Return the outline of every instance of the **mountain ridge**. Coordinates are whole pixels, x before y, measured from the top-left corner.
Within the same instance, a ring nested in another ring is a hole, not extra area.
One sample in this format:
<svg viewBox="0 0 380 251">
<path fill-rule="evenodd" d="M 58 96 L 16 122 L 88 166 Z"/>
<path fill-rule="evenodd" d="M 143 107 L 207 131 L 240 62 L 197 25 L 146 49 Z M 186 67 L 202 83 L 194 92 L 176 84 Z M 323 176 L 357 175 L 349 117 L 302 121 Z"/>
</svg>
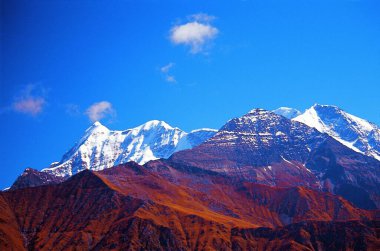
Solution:
<svg viewBox="0 0 380 251">
<path fill-rule="evenodd" d="M 194 130 L 187 133 L 176 127 L 172 127 L 164 121 L 152 120 L 134 128 L 121 131 L 110 130 L 97 121 L 87 129 L 81 138 L 68 152 L 64 154 L 60 162 L 54 163 L 48 168 L 43 169 L 42 171 L 56 176 L 67 177 L 86 169 L 96 170 L 100 170 L 131 161 L 135 161 L 143 165 L 148 161 L 160 158 L 167 158 L 174 152 L 194 147 L 215 134 L 216 130 L 205 128 Z"/>
<path fill-rule="evenodd" d="M 302 123 L 314 128 L 323 133 L 326 133 L 348 147 L 358 152 L 362 153 L 380 160 L 380 127 L 373 123 L 348 113 L 336 106 L 315 104 L 311 108 L 307 109 L 304 113 L 292 119 Z"/>
<path fill-rule="evenodd" d="M 175 163 L 198 167 L 226 174 L 230 176 L 237 177 L 254 182 L 274 186 L 304 186 L 343 195 L 357 206 L 365 208 L 380 208 L 380 162 L 375 159 L 352 150 L 330 136 L 300 122 L 288 119 L 272 112 L 261 109 L 255 109 L 240 117 L 229 120 L 218 132 L 215 136 L 195 148 L 175 153 L 169 159 Z M 350 196 L 350 192 L 356 194 L 362 194 L 361 197 Z"/>
<path fill-rule="evenodd" d="M 8 220 L 10 215 L 14 215 L 15 221 L 20 223 L 14 236 L 5 235 L 4 242 L 0 237 L 0 247 L 20 245 L 26 250 L 35 249 L 60 249 L 73 247 L 87 249 L 165 250 L 170 249 L 180 250 L 215 249 L 238 250 L 268 243 L 278 248 L 292 243 L 304 249 L 310 245 L 311 237 L 299 238 L 297 234 L 303 229 L 310 234 L 317 230 L 316 237 L 320 238 L 320 245 L 328 247 L 332 241 L 324 238 L 324 225 L 329 225 L 329 229 L 349 229 L 353 227 L 365 230 L 356 234 L 335 230 L 326 232 L 337 236 L 333 242 L 337 245 L 352 245 L 352 243 L 343 244 L 339 240 L 351 239 L 355 236 L 364 240 L 363 247 L 373 247 L 377 244 L 374 223 L 376 219 L 374 212 L 355 208 L 343 198 L 331 194 L 300 187 L 292 188 L 276 188 L 248 182 L 237 182 L 223 176 L 193 173 L 188 170 L 184 171 L 161 160 L 148 162 L 149 166 L 141 166 L 133 162 L 100 171 L 86 170 L 59 184 L 19 189 L 0 193 L 0 206 L 4 205 L 8 213 L 1 211 L 0 219 Z M 272 243 L 274 237 L 284 231 L 290 233 L 282 238 L 285 243 Z M 0 224 L 0 233 L 9 229 Z M 159 168 L 159 172 L 153 168 Z"/>
</svg>

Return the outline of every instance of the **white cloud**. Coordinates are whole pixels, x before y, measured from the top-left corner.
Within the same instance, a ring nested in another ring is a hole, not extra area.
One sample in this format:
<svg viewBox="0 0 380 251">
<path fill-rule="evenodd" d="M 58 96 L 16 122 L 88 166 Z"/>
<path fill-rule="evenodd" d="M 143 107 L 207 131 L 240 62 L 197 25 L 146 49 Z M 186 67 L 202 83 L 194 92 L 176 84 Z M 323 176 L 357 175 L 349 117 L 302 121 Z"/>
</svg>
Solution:
<svg viewBox="0 0 380 251">
<path fill-rule="evenodd" d="M 160 71 L 163 73 L 168 73 L 170 69 L 174 66 L 174 62 L 173 64 L 172 62 L 160 68 Z"/>
<path fill-rule="evenodd" d="M 175 83 L 177 82 L 175 77 L 174 75 L 170 73 L 171 69 L 176 65 L 174 63 L 170 62 L 170 63 L 166 65 L 161 67 L 160 70 L 161 72 L 164 76 L 166 81 L 170 83 Z"/>
<path fill-rule="evenodd" d="M 42 112 L 46 104 L 46 100 L 44 96 L 45 96 L 46 90 L 39 85 L 29 84 L 22 89 L 19 95 L 15 97 L 14 101 L 11 106 L 12 110 L 17 112 L 22 113 L 33 116 L 36 116 Z"/>
<path fill-rule="evenodd" d="M 45 104 L 45 100 L 42 98 L 28 97 L 26 98 L 13 103 L 13 109 L 18 112 L 28 114 L 34 116 L 38 115 L 39 114 L 43 111 L 43 107 Z"/>
<path fill-rule="evenodd" d="M 215 18 L 206 14 L 200 13 L 201 14 L 190 15 L 190 21 L 186 23 L 181 25 L 177 25 L 173 27 L 170 32 L 170 37 L 171 41 L 175 44 L 182 44 L 190 47 L 190 52 L 194 54 L 198 53 L 203 51 L 205 46 L 216 37 L 218 33 L 218 29 L 212 26 L 210 22 Z"/>
<path fill-rule="evenodd" d="M 107 101 L 100 101 L 102 102 L 95 103 L 88 108 L 85 113 L 92 122 L 98 121 L 108 116 L 112 116 L 111 117 L 115 116 L 116 113 L 114 109 L 113 108 L 111 103 Z"/>
</svg>

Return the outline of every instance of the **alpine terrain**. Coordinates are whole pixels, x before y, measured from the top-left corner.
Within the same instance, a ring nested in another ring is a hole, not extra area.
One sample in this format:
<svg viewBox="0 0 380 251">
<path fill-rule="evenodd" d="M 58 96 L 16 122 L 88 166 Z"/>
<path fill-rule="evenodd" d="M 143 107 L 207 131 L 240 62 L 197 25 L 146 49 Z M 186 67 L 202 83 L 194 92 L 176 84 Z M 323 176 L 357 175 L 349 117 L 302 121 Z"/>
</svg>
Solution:
<svg viewBox="0 0 380 251">
<path fill-rule="evenodd" d="M 215 134 L 217 130 L 211 129 L 198 129 L 187 133 L 178 128 L 174 128 L 163 121 L 153 120 L 135 128 L 119 131 L 110 130 L 99 122 L 95 122 L 91 127 L 87 129 L 83 137 L 63 156 L 61 161 L 52 164 L 51 167 L 42 170 L 42 171 L 56 176 L 67 177 L 77 173 L 86 169 L 95 170 L 100 170 L 131 161 L 143 164 L 151 160 L 162 158 L 167 158 L 175 152 L 182 150 L 191 148 L 200 144 Z"/>
<path fill-rule="evenodd" d="M 65 154 L 61 161 L 41 171 L 29 168 L 20 175 L 9 190 L 0 192 L 0 250 L 380 250 L 380 161 L 378 157 L 379 126 L 349 114 L 334 106 L 315 105 L 301 114 L 292 108 L 282 108 L 272 111 L 254 109 L 242 116 L 227 121 L 219 130 L 201 129 L 187 133 L 164 122 L 155 120 L 125 131 L 112 131 L 97 122 L 92 125 L 74 147 Z"/>
<path fill-rule="evenodd" d="M 294 121 L 299 121 L 324 133 L 328 134 L 343 144 L 356 151 L 373 157 L 380 160 L 380 127 L 368 121 L 350 114 L 335 106 L 327 105 L 322 105 L 316 104 L 294 119 Z"/>
</svg>

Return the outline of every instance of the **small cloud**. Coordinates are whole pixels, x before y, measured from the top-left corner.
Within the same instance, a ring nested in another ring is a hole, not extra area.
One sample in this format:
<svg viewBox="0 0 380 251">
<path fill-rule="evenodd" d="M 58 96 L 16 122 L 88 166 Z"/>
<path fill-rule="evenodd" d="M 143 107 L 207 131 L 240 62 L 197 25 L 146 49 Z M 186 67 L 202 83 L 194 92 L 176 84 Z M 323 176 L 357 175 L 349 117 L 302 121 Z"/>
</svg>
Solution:
<svg viewBox="0 0 380 251">
<path fill-rule="evenodd" d="M 170 69 L 174 66 L 174 62 L 173 64 L 172 62 L 160 68 L 161 72 L 164 73 L 168 73 Z"/>
<path fill-rule="evenodd" d="M 164 75 L 166 81 L 170 83 L 175 83 L 177 82 L 176 79 L 174 75 L 170 73 L 171 69 L 176 65 L 172 62 L 160 68 L 161 73 Z"/>
<path fill-rule="evenodd" d="M 200 14 L 195 14 L 188 17 L 189 21 L 181 25 L 177 25 L 171 28 L 170 33 L 170 39 L 174 44 L 178 45 L 182 44 L 190 47 L 190 52 L 194 54 L 199 53 L 203 51 L 205 46 L 216 37 L 219 31 L 210 23 L 216 18 L 207 14 L 199 13 Z"/>
<path fill-rule="evenodd" d="M 95 103 L 88 108 L 85 113 L 92 122 L 98 121 L 108 116 L 110 116 L 112 117 L 116 115 L 116 113 L 114 109 L 113 108 L 111 103 L 107 101 L 100 101 L 102 102 Z"/>
<path fill-rule="evenodd" d="M 46 90 L 39 85 L 29 84 L 21 91 L 19 95 L 15 97 L 14 101 L 12 104 L 11 109 L 14 111 L 25 114 L 33 116 L 36 116 L 42 112 L 46 104 L 46 98 L 45 100 Z"/>
</svg>

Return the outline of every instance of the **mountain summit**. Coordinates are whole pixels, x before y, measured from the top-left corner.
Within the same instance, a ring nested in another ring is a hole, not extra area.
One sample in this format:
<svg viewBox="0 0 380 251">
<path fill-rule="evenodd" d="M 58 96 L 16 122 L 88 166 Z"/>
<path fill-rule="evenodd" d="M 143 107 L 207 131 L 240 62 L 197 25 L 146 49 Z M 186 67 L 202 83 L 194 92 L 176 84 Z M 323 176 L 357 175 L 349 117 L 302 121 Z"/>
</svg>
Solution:
<svg viewBox="0 0 380 251">
<path fill-rule="evenodd" d="M 272 112 L 285 117 L 289 119 L 292 119 L 300 115 L 302 113 L 298 110 L 293 108 L 285 107 L 281 107 L 279 108 L 272 111 Z"/>
<path fill-rule="evenodd" d="M 362 153 L 380 160 L 380 128 L 373 123 L 350 114 L 336 106 L 315 104 L 311 108 L 307 109 L 304 113 L 293 119 L 294 120 L 305 124 L 316 129 L 322 133 L 326 133 L 348 147 L 358 152 Z"/>
<path fill-rule="evenodd" d="M 50 167 L 41 171 L 57 176 L 64 177 L 70 176 L 86 169 L 95 170 L 101 170 L 130 161 L 134 161 L 140 164 L 143 164 L 151 160 L 162 158 L 167 158 L 175 152 L 181 150 L 188 149 L 198 145 L 214 135 L 217 130 L 209 129 L 199 129 L 187 133 L 178 128 L 172 127 L 164 121 L 153 120 L 134 128 L 121 131 L 116 131 L 110 130 L 99 122 L 96 122 L 86 130 L 83 137 L 63 156 L 61 161 L 57 163 L 53 163 Z"/>
<path fill-rule="evenodd" d="M 365 208 L 372 209 L 380 207 L 379 193 L 380 185 L 380 177 L 379 172 L 380 162 L 375 159 L 354 151 L 329 135 L 295 120 L 290 120 L 272 112 L 261 109 L 255 109 L 241 117 L 235 118 L 229 121 L 218 131 L 216 135 L 197 147 L 175 153 L 170 158 L 170 162 L 190 167 L 196 167 L 208 170 L 232 177 L 267 185 L 279 187 L 303 186 L 319 190 L 326 191 L 341 195 L 356 205 Z"/>
</svg>

